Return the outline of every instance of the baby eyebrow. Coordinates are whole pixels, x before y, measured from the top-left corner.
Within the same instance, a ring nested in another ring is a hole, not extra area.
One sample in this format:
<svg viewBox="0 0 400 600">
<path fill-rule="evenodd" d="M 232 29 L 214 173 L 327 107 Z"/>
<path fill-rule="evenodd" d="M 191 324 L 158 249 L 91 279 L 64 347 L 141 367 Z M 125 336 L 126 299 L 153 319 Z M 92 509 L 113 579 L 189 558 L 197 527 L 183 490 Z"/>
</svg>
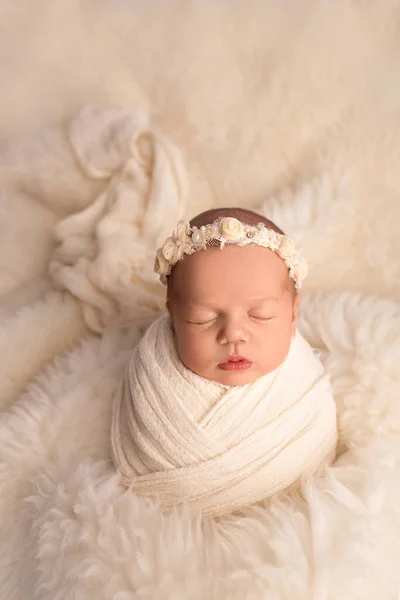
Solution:
<svg viewBox="0 0 400 600">
<path fill-rule="evenodd" d="M 267 297 L 262 297 L 254 298 L 251 300 L 252 302 L 262 304 L 260 303 L 273 302 L 277 302 L 281 299 L 280 298 L 272 296 L 265 296 Z"/>
<path fill-rule="evenodd" d="M 214 305 L 207 304 L 200 302 L 193 303 L 187 303 L 182 306 L 182 308 L 189 311 L 192 310 L 201 310 L 206 311 L 209 313 L 216 313 L 220 312 L 218 308 Z M 270 302 L 279 302 L 280 300 L 279 298 L 272 296 L 267 296 L 265 297 L 260 297 L 249 299 L 249 303 L 252 307 L 261 305 Z"/>
<path fill-rule="evenodd" d="M 209 305 L 202 303 L 198 302 L 196 303 L 188 303 L 183 305 L 183 308 L 190 309 L 205 309 L 209 311 L 216 311 L 216 308 Z"/>
</svg>

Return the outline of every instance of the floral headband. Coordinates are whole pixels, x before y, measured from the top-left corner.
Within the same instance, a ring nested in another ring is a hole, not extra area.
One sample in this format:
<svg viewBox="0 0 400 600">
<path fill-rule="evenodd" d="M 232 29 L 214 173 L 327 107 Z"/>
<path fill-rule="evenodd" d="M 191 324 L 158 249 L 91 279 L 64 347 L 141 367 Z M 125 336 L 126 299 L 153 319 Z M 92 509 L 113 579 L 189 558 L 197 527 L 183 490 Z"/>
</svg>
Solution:
<svg viewBox="0 0 400 600">
<path fill-rule="evenodd" d="M 264 223 L 259 223 L 255 226 L 244 223 L 233 217 L 218 218 L 212 223 L 199 228 L 195 226 L 191 227 L 189 222 L 180 220 L 172 236 L 168 237 L 163 246 L 157 250 L 154 271 L 160 275 L 161 282 L 166 285 L 168 276 L 171 272 L 172 267 L 186 255 L 190 255 L 199 250 L 205 250 L 207 246 L 219 245 L 222 250 L 226 244 L 234 244 L 240 246 L 252 244 L 271 249 L 279 255 L 284 261 L 289 270 L 289 275 L 295 283 L 295 287 L 299 290 L 308 273 L 308 265 L 301 252 L 296 250 L 293 240 L 289 237 L 266 227 Z"/>
</svg>

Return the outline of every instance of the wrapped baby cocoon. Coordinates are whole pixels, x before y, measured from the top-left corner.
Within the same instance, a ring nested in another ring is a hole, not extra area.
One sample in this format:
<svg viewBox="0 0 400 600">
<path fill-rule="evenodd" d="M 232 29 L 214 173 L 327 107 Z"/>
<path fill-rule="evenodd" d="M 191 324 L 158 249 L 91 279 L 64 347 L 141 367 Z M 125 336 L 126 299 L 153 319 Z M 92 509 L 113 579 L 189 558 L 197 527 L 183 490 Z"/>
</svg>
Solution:
<svg viewBox="0 0 400 600">
<path fill-rule="evenodd" d="M 163 316 L 152 324 L 134 351 L 123 382 L 115 399 L 112 429 L 113 460 L 121 475 L 121 483 L 140 495 L 158 499 L 165 508 L 188 505 L 193 513 L 221 515 L 257 502 L 288 487 L 304 474 L 312 474 L 334 451 L 337 435 L 335 406 L 329 381 L 322 365 L 310 346 L 298 332 L 293 339 L 288 356 L 278 369 L 252 383 L 238 387 L 229 387 L 204 379 L 185 368 L 177 355 L 169 316 Z"/>
</svg>

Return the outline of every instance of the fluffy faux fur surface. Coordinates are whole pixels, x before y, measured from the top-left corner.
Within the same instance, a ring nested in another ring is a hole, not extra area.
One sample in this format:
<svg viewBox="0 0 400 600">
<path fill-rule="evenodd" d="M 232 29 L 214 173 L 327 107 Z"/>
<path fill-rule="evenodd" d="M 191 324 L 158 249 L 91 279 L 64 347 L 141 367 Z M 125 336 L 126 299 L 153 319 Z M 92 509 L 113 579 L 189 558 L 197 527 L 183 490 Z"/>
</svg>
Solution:
<svg viewBox="0 0 400 600">
<path fill-rule="evenodd" d="M 400 548 L 400 490 L 399 467 L 400 449 L 398 396 L 400 385 L 397 369 L 400 343 L 391 326 L 400 326 L 397 307 L 388 302 L 365 300 L 353 295 L 312 295 L 305 297 L 301 329 L 321 348 L 332 378 L 340 414 L 341 456 L 325 477 L 304 487 L 302 496 L 282 496 L 267 502 L 263 508 L 245 510 L 242 515 L 218 520 L 191 521 L 182 511 L 165 516 L 151 503 L 120 490 L 110 464 L 109 424 L 111 408 L 110 398 L 119 381 L 134 341 L 131 335 L 110 332 L 101 339 L 91 339 L 67 357 L 57 360 L 2 418 L 1 523 L 7 551 L 1 560 L 2 589 L 8 598 L 116 598 L 120 597 L 175 598 L 395 598 L 400 581 L 397 565 Z M 384 368 L 374 365 L 377 356 L 382 356 Z M 326 315 L 334 310 L 335 318 L 327 325 Z"/>
<path fill-rule="evenodd" d="M 2 86 L 0 120 L 0 359 L 0 600 L 129 600 L 133 598 L 187 600 L 398 600 L 400 587 L 400 261 L 399 213 L 400 93 L 398 78 L 400 6 L 398 2 L 237 0 L 110 1 L 3 0 L 0 51 Z M 111 464 L 109 435 L 111 399 L 141 328 L 161 310 L 164 297 L 151 281 L 151 247 L 180 212 L 188 217 L 208 207 L 237 204 L 260 210 L 296 239 L 310 261 L 310 274 L 302 301 L 299 328 L 320 353 L 331 376 L 339 415 L 340 440 L 338 460 L 325 476 L 303 487 L 300 495 L 284 495 L 225 519 L 190 520 L 182 511 L 163 516 L 156 505 L 121 491 Z M 150 220 L 155 204 L 160 220 Z M 138 113 L 145 116 L 136 129 Z"/>
</svg>

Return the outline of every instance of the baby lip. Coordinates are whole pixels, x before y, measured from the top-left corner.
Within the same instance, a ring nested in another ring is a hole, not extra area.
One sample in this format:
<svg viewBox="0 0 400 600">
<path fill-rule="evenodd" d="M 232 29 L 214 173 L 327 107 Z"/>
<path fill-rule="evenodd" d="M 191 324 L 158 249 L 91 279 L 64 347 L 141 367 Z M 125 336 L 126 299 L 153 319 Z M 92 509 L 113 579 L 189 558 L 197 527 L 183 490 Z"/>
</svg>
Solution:
<svg viewBox="0 0 400 600">
<path fill-rule="evenodd" d="M 245 371 L 252 367 L 252 362 L 245 358 L 239 355 L 232 355 L 218 365 L 218 368 L 224 371 Z"/>
<path fill-rule="evenodd" d="M 247 359 L 246 358 L 239 355 L 231 355 L 233 356 L 229 356 L 226 360 L 220 362 L 221 365 L 232 363 L 237 363 L 241 362 L 246 363 L 252 362 Z"/>
<path fill-rule="evenodd" d="M 231 355 L 226 362 L 249 362 L 247 359 L 239 355 Z"/>
</svg>

